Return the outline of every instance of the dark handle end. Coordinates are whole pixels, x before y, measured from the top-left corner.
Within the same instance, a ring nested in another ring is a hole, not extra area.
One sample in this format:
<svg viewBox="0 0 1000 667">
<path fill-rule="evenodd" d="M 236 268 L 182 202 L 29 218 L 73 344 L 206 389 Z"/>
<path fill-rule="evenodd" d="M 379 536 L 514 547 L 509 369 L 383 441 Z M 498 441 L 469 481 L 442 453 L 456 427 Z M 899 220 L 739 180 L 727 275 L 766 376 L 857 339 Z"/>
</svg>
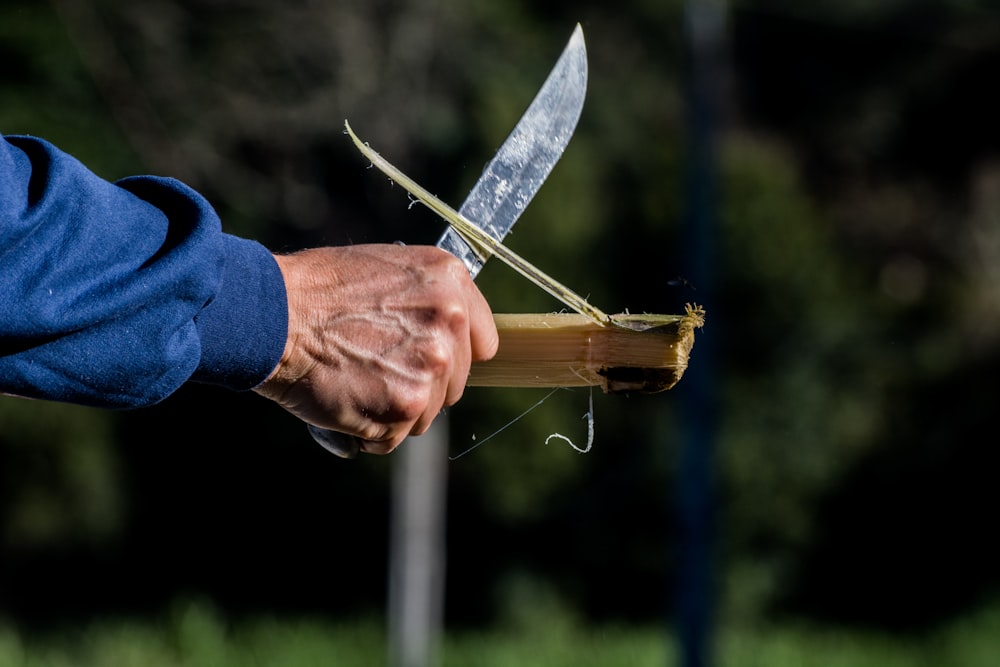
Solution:
<svg viewBox="0 0 1000 667">
<path fill-rule="evenodd" d="M 320 428 L 307 423 L 308 429 L 314 440 L 326 449 L 339 457 L 347 459 L 352 459 L 356 458 L 361 449 L 361 441 L 358 437 L 331 430 Z"/>
</svg>

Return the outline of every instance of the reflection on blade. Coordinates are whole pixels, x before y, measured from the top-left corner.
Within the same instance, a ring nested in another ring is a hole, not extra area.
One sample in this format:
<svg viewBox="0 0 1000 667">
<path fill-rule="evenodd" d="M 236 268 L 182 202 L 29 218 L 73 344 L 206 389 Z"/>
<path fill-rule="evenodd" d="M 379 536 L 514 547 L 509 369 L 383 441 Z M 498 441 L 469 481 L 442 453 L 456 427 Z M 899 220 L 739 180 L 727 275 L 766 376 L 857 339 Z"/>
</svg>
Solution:
<svg viewBox="0 0 1000 667">
<path fill-rule="evenodd" d="M 566 148 L 582 111 L 587 83 L 587 55 L 581 26 L 577 25 L 565 49 L 540 90 L 514 129 L 498 151 L 459 209 L 461 215 L 495 240 L 502 241 L 539 189 Z M 475 278 L 488 257 L 474 250 L 454 228 L 449 228 L 436 245 L 459 257 Z"/>
</svg>

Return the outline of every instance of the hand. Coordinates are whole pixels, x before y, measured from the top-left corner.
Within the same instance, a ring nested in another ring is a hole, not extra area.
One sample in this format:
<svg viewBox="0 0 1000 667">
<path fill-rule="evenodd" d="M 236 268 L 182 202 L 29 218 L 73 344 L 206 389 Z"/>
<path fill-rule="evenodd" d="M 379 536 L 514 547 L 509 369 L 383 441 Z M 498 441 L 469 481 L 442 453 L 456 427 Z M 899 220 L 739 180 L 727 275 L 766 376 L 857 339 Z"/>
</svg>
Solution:
<svg viewBox="0 0 1000 667">
<path fill-rule="evenodd" d="M 462 263 L 444 251 L 431 246 L 359 245 L 315 249 L 276 258 L 285 280 L 289 311 L 289 328 L 285 351 L 274 373 L 255 390 L 311 424 L 361 437 L 363 452 L 388 453 L 409 436 L 424 433 L 442 408 L 454 404 L 462 396 L 472 361 L 488 360 L 497 352 L 498 336 L 490 309 Z"/>
</svg>

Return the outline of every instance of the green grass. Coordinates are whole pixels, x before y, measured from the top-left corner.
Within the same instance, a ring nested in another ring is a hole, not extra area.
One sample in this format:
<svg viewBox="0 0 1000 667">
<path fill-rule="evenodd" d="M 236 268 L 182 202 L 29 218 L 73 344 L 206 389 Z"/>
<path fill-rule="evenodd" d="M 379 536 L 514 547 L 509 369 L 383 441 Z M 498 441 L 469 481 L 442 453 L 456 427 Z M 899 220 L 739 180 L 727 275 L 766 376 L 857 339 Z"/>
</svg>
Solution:
<svg viewBox="0 0 1000 667">
<path fill-rule="evenodd" d="M 53 634 L 24 636 L 9 626 L 0 626 L 0 665 L 7 667 L 302 667 L 317 665 L 376 667 L 386 664 L 385 636 L 381 623 L 374 620 L 338 623 L 323 620 L 262 618 L 229 624 L 208 604 L 188 604 L 179 607 L 159 621 L 103 620 Z M 884 667 L 994 667 L 1000 647 L 1000 606 L 996 606 L 915 639 L 813 627 L 776 627 L 752 630 L 724 629 L 718 634 L 714 664 L 720 667 Z M 616 667 L 669 667 L 677 663 L 675 645 L 665 629 L 605 626 L 584 628 L 557 622 L 547 626 L 447 635 L 440 652 L 438 667 Z"/>
</svg>

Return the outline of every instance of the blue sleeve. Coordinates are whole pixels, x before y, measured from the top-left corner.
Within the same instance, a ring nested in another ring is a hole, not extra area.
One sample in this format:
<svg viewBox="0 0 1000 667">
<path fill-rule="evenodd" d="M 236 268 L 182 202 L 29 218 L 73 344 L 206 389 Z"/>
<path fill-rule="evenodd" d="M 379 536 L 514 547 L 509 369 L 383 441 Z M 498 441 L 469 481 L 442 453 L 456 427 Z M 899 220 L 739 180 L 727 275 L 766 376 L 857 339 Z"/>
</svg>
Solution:
<svg viewBox="0 0 1000 667">
<path fill-rule="evenodd" d="M 0 137 L 0 393 L 114 408 L 138 407 L 159 402 L 187 381 L 217 384 L 236 390 L 250 389 L 265 379 L 281 359 L 287 333 L 287 304 L 283 279 L 273 256 L 260 244 L 223 233 L 217 214 L 202 196 L 174 179 L 136 176 L 113 184 L 98 177 L 72 157 L 36 137 Z"/>
</svg>

